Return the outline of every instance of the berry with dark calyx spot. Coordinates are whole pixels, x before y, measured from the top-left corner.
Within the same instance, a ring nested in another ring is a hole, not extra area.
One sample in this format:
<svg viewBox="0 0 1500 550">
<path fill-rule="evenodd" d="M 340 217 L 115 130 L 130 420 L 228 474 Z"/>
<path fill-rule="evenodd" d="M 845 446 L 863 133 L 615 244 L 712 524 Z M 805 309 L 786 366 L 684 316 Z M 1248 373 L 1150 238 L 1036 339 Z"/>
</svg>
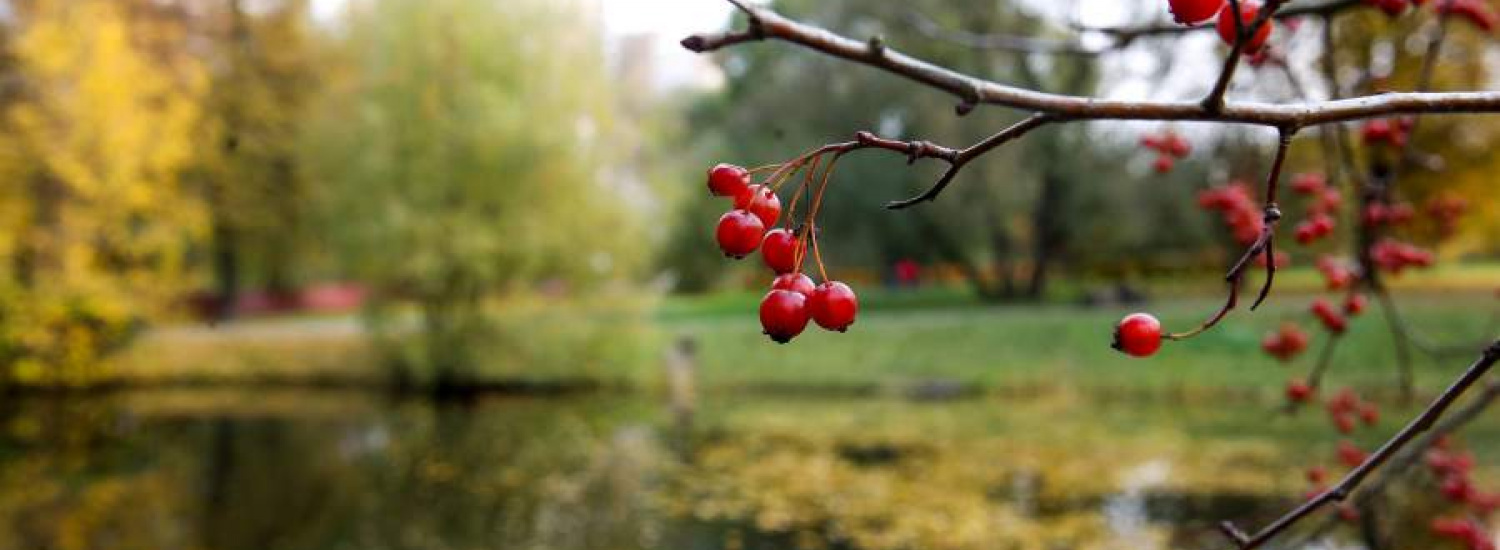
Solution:
<svg viewBox="0 0 1500 550">
<path fill-rule="evenodd" d="M 760 219 L 746 211 L 736 209 L 725 214 L 721 217 L 716 230 L 716 238 L 719 246 L 726 256 L 739 259 L 755 251 L 761 242 L 764 230 L 764 226 Z"/>
<path fill-rule="evenodd" d="M 797 259 L 805 248 L 805 244 L 793 231 L 779 227 L 766 232 L 760 247 L 761 252 L 764 263 L 776 273 L 781 274 L 789 273 L 796 270 Z"/>
<path fill-rule="evenodd" d="M 813 319 L 819 326 L 832 331 L 844 332 L 854 323 L 858 310 L 858 300 L 853 290 L 846 284 L 836 281 L 828 281 L 818 286 L 810 298 L 809 308 Z"/>
<path fill-rule="evenodd" d="M 803 294 L 788 290 L 772 290 L 764 297 L 760 307 L 760 317 L 764 333 L 777 343 L 785 344 L 803 332 L 808 322 L 809 317 L 806 305 L 807 299 Z"/>
<path fill-rule="evenodd" d="M 1185 25 L 1191 25 L 1205 21 L 1218 13 L 1226 5 L 1226 0 L 1169 0 L 1169 9 L 1177 23 Z"/>
<path fill-rule="evenodd" d="M 781 212 L 781 203 L 778 196 L 770 188 L 760 185 L 751 185 L 734 197 L 734 208 L 745 210 L 760 218 L 765 228 L 774 226 Z"/>
<path fill-rule="evenodd" d="M 786 273 L 776 277 L 773 282 L 772 290 L 786 290 L 796 292 L 810 298 L 816 289 L 814 282 L 806 275 L 799 273 Z"/>
<path fill-rule="evenodd" d="M 1216 29 L 1223 42 L 1231 47 L 1235 44 L 1238 30 L 1233 9 L 1223 9 L 1219 13 Z M 1273 25 L 1272 21 L 1266 21 L 1247 41 L 1243 49 L 1244 54 L 1253 54 L 1262 48 L 1271 34 Z M 1247 31 L 1259 15 L 1261 7 L 1260 3 L 1254 0 L 1247 0 L 1240 3 L 1240 23 Z"/>
<path fill-rule="evenodd" d="M 1160 348 L 1163 336 L 1160 322 L 1152 315 L 1144 313 L 1134 313 L 1123 318 L 1116 326 L 1112 348 L 1135 357 L 1147 357 L 1152 355 Z"/>
<path fill-rule="evenodd" d="M 750 173 L 744 168 L 736 165 L 726 164 L 718 164 L 708 171 L 707 184 L 711 194 L 717 196 L 736 197 L 750 185 Z"/>
</svg>

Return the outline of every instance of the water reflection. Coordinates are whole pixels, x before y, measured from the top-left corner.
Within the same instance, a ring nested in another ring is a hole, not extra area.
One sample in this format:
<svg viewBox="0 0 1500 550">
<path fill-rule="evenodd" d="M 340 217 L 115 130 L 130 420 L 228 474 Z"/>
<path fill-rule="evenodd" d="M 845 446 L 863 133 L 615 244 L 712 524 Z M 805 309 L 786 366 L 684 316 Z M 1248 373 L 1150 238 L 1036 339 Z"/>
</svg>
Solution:
<svg viewBox="0 0 1500 550">
<path fill-rule="evenodd" d="M 1265 518 L 1287 504 L 1288 461 L 1245 433 L 1214 442 L 1199 434 L 1174 440 L 1182 425 L 1104 440 L 1046 409 L 1001 408 L 980 400 L 944 405 L 802 400 L 719 405 L 700 419 L 690 464 L 681 463 L 672 448 L 672 417 L 655 399 L 623 396 L 552 399 L 503 398 L 461 406 L 389 400 L 376 395 L 332 392 L 218 392 L 182 390 L 63 400 L 30 399 L 5 403 L 0 444 L 0 548 L 51 549 L 585 549 L 955 548 L 1147 548 L 1216 546 L 1211 525 L 1222 518 Z M 1027 414 L 1050 415 L 1051 424 L 1030 424 Z M 1015 427 L 1049 425 L 1045 433 Z"/>
</svg>

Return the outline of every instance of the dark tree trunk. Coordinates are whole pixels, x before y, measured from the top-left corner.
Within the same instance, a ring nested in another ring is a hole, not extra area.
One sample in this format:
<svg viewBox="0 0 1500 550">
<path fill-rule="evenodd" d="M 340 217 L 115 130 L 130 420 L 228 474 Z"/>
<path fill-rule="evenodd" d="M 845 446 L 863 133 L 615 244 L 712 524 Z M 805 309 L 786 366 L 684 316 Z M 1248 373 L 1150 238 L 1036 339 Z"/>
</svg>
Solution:
<svg viewBox="0 0 1500 550">
<path fill-rule="evenodd" d="M 1040 195 L 1037 201 L 1033 219 L 1034 230 L 1032 255 L 1033 265 L 1026 293 L 1028 299 L 1039 300 L 1044 297 L 1051 265 L 1066 240 L 1065 229 L 1063 219 L 1064 193 L 1067 183 L 1065 178 L 1048 172 L 1042 177 Z"/>
</svg>

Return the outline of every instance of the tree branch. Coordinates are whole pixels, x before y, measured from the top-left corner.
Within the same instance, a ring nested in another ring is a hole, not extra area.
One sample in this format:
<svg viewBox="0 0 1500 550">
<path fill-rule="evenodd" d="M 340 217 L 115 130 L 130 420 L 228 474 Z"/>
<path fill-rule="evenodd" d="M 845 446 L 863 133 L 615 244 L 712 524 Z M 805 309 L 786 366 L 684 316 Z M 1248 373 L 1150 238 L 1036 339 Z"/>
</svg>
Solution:
<svg viewBox="0 0 1500 550">
<path fill-rule="evenodd" d="M 1246 534 L 1228 520 L 1220 524 L 1221 531 L 1233 541 L 1240 550 L 1251 550 L 1259 547 L 1312 513 L 1334 502 L 1343 502 L 1369 476 L 1421 434 L 1432 428 L 1450 406 L 1490 370 L 1500 357 L 1500 340 L 1496 340 L 1489 345 L 1474 363 L 1424 410 L 1401 430 L 1347 474 L 1334 486 L 1283 515 L 1252 536 Z"/>
<path fill-rule="evenodd" d="M 1045 113 L 1071 120 L 1114 119 L 1204 121 L 1296 128 L 1375 117 L 1424 113 L 1500 113 L 1500 92 L 1392 93 L 1349 99 L 1286 105 L 1251 102 L 1230 102 L 1215 110 L 1206 109 L 1199 101 L 1124 101 L 1039 92 L 974 77 L 906 55 L 888 46 L 851 39 L 811 25 L 794 21 L 766 8 L 746 6 L 751 22 L 745 31 L 694 35 L 683 40 L 681 45 L 695 52 L 708 52 L 739 43 L 771 39 L 784 41 L 832 56 L 875 67 L 956 96 L 965 107 L 987 104 Z"/>
</svg>

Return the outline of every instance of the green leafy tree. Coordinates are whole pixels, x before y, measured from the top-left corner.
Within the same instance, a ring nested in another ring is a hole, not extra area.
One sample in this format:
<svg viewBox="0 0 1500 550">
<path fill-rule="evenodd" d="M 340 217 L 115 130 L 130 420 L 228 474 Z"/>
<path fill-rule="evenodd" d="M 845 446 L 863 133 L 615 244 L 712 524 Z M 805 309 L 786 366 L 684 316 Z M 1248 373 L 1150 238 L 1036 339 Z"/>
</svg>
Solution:
<svg viewBox="0 0 1500 550">
<path fill-rule="evenodd" d="M 430 382 L 440 389 L 464 383 L 480 361 L 480 345 L 496 337 L 489 309 L 514 294 L 545 290 L 549 296 L 574 295 L 630 272 L 642 255 L 636 195 L 611 172 L 612 103 L 598 90 L 609 89 L 596 30 L 573 2 L 446 0 L 421 3 L 395 0 L 364 3 L 349 23 L 345 57 L 349 71 L 336 77 L 306 140 L 307 161 L 315 178 L 328 186 L 328 229 L 352 274 L 374 287 L 370 321 L 383 340 L 404 342 L 392 356 L 397 375 L 408 382 Z M 409 331 L 404 313 L 415 311 L 415 337 L 400 338 Z"/>
</svg>

